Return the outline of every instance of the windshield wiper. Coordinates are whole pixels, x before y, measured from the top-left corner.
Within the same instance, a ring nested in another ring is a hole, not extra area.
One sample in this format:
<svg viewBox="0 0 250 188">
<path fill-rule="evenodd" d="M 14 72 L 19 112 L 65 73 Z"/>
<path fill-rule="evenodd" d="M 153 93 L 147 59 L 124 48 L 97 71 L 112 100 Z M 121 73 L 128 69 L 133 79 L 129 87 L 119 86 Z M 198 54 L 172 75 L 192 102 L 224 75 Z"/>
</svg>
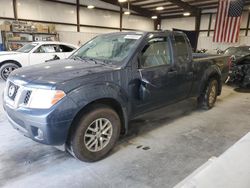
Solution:
<svg viewBox="0 0 250 188">
<path fill-rule="evenodd" d="M 83 60 L 85 60 L 93 62 L 96 64 L 97 64 L 97 61 L 95 59 L 87 57 L 82 57 Z"/>
<path fill-rule="evenodd" d="M 106 65 L 106 63 L 104 61 L 95 59 L 95 58 L 86 57 L 82 57 L 82 59 L 86 60 L 90 62 L 90 61 L 95 63 L 96 64 Z"/>
<path fill-rule="evenodd" d="M 75 56 L 70 57 L 75 60 L 76 60 L 85 61 L 83 60 L 90 62 L 92 62 L 96 64 L 106 65 L 111 63 L 107 60 L 100 60 L 93 58 L 87 57 L 83 57 L 75 55 Z"/>
<path fill-rule="evenodd" d="M 76 56 L 72 56 L 71 59 L 76 60 L 84 61 L 83 60 L 80 56 L 74 55 Z"/>
</svg>

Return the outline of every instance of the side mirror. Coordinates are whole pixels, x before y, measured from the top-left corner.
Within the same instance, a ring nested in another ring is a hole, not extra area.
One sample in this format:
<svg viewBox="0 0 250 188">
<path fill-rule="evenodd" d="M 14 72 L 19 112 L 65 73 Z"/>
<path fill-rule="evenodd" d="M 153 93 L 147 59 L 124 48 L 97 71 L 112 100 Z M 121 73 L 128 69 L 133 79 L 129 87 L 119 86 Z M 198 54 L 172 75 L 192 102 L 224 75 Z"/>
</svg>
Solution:
<svg viewBox="0 0 250 188">
<path fill-rule="evenodd" d="M 143 101 L 147 100 L 147 98 L 148 100 L 150 96 L 150 92 L 147 88 L 147 83 L 146 83 L 142 81 L 141 82 L 139 89 L 139 99 Z"/>
<path fill-rule="evenodd" d="M 139 92 L 139 99 L 144 101 L 148 99 L 150 96 L 150 90 L 148 89 L 150 85 L 149 81 L 148 81 L 142 77 L 142 73 L 141 70 L 139 70 L 141 78 L 140 77 Z"/>
<path fill-rule="evenodd" d="M 237 56 L 233 55 L 229 58 L 231 58 L 231 61 L 234 61 L 232 62 L 236 61 L 236 57 Z"/>
<path fill-rule="evenodd" d="M 61 58 L 59 56 L 55 55 L 54 54 L 53 60 L 59 60 Z"/>
<path fill-rule="evenodd" d="M 51 59 L 44 61 L 47 62 L 55 60 L 59 60 L 61 58 L 56 55 L 54 55 L 52 59 Z"/>
<path fill-rule="evenodd" d="M 151 84 L 148 80 L 143 77 L 143 70 L 139 68 L 139 71 L 138 69 L 140 77 L 139 82 L 140 82 L 139 85 L 139 99 L 144 101 L 148 99 L 148 97 L 149 99 L 151 95 L 150 91 L 150 87 L 155 87 L 155 85 Z"/>
<path fill-rule="evenodd" d="M 141 85 L 143 85 L 146 89 L 147 87 L 150 83 L 150 82 L 143 78 L 141 78 Z"/>
</svg>

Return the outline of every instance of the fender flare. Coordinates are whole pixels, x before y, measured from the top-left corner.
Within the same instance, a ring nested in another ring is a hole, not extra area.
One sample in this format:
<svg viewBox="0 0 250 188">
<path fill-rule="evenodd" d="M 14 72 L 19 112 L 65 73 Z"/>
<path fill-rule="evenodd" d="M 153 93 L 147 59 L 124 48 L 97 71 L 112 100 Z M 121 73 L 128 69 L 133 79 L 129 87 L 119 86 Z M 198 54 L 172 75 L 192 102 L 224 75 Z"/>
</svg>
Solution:
<svg viewBox="0 0 250 188">
<path fill-rule="evenodd" d="M 209 80 L 210 79 L 213 77 L 217 80 L 219 85 L 218 88 L 218 95 L 222 94 L 221 93 L 222 88 L 221 71 L 216 65 L 212 65 L 210 68 L 205 71 L 201 80 L 200 88 L 199 91 L 201 95 L 204 91 Z"/>
<path fill-rule="evenodd" d="M 117 114 L 122 115 L 121 119 L 123 128 L 124 128 L 124 133 L 126 134 L 128 130 L 129 112 L 130 107 L 128 105 L 128 96 L 126 92 L 121 88 L 117 85 L 112 83 L 106 82 L 107 83 L 89 84 L 85 85 L 78 88 L 68 93 L 67 95 L 78 107 L 75 111 L 75 117 L 90 105 L 96 102 L 104 100 L 108 100 L 116 102 L 116 104 L 120 104 L 119 105 L 121 112 Z"/>
</svg>

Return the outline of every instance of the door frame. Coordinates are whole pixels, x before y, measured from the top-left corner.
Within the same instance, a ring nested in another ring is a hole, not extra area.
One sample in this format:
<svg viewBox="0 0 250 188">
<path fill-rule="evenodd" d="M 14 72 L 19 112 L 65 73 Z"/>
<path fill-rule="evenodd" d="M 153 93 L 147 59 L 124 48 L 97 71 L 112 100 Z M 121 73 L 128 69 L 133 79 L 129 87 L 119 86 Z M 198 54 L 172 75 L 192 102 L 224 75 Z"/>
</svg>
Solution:
<svg viewBox="0 0 250 188">
<path fill-rule="evenodd" d="M 166 77 L 165 77 L 167 80 L 168 69 L 170 70 L 174 65 L 173 54 L 173 50 L 171 42 L 171 37 L 170 35 L 166 35 L 166 33 L 158 33 L 153 36 L 154 37 L 149 38 L 149 36 L 142 45 L 141 49 L 140 47 L 140 51 L 138 54 L 138 64 L 137 71 L 139 75 L 140 82 L 142 82 L 138 85 L 144 84 L 142 83 L 143 77 L 142 73 L 145 71 L 147 72 L 148 71 L 161 70 L 164 68 L 166 71 Z M 166 64 L 148 67 L 142 67 L 141 64 L 141 59 L 143 52 L 143 50 L 149 42 L 151 40 L 155 38 L 165 38 L 167 39 L 167 43 L 166 50 L 168 46 L 170 58 L 170 64 Z M 144 103 L 144 105 L 141 99 L 139 99 L 141 102 L 138 103 L 136 107 L 137 111 L 144 112 L 144 111 L 148 111 L 152 109 L 157 108 L 160 106 L 166 105 L 159 102 L 154 104 L 149 101 L 148 103 Z M 147 82 L 147 80 L 143 80 L 146 82 Z M 150 85 L 153 87 L 154 87 L 154 85 Z M 140 92 L 139 90 L 139 94 L 140 96 Z M 148 83 L 149 85 L 151 84 L 149 83 Z M 140 91 L 140 88 L 139 89 Z"/>
</svg>

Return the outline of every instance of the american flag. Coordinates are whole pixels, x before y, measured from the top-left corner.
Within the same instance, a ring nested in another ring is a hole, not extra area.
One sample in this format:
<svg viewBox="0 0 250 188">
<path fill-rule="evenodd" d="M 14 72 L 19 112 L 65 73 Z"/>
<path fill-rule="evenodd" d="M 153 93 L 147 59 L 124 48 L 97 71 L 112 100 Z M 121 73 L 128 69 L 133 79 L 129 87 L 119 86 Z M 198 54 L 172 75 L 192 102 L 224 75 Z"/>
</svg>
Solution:
<svg viewBox="0 0 250 188">
<path fill-rule="evenodd" d="M 216 18 L 215 29 L 213 40 L 213 42 L 222 42 L 233 43 L 238 42 L 241 20 L 245 0 L 219 0 L 219 5 Z"/>
</svg>

